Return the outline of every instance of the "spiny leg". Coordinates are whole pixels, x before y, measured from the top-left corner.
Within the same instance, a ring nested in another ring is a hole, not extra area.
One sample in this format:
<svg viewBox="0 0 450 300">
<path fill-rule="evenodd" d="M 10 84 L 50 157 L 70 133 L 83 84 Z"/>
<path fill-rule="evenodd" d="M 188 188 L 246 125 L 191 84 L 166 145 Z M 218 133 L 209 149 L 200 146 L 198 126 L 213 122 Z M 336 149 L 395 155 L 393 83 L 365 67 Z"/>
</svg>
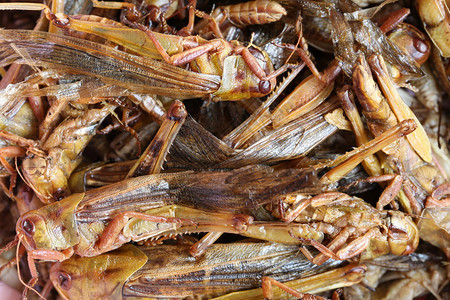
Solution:
<svg viewBox="0 0 450 300">
<path fill-rule="evenodd" d="M 39 274 L 38 274 L 35 262 L 36 259 L 50 260 L 62 261 L 67 259 L 71 257 L 74 253 L 73 248 L 69 248 L 62 251 L 48 250 L 36 250 L 28 251 L 27 256 L 28 266 L 32 277 L 29 282 L 25 285 L 26 287 L 23 292 L 23 296 L 27 299 L 26 296 L 29 289 L 31 289 L 36 292 L 40 297 L 44 299 L 41 294 L 38 293 L 33 288 L 36 283 L 37 283 Z"/>
<path fill-rule="evenodd" d="M 172 103 L 158 131 L 152 141 L 133 166 L 128 173 L 127 178 L 132 177 L 151 174 L 158 174 L 162 168 L 162 165 L 171 145 L 184 122 L 187 116 L 187 112 L 182 102 L 177 100 Z"/>
<path fill-rule="evenodd" d="M 127 21 L 125 23 L 144 31 L 153 43 L 158 52 L 167 63 L 177 66 L 183 65 L 191 62 L 197 59 L 204 54 L 212 52 L 219 52 L 227 48 L 232 47 L 233 53 L 241 55 L 249 68 L 261 81 L 268 81 L 275 78 L 288 69 L 292 69 L 297 67 L 297 65 L 286 64 L 277 70 L 269 74 L 266 73 L 252 53 L 248 49 L 247 47 L 241 46 L 233 46 L 223 39 L 216 39 L 199 44 L 198 40 L 195 37 L 186 42 L 184 46 L 186 50 L 171 56 L 168 54 L 162 45 L 158 40 L 156 36 L 151 30 L 140 24 Z"/>
<path fill-rule="evenodd" d="M 362 179 L 357 180 L 353 182 L 344 188 L 346 189 L 357 184 L 362 182 L 373 183 L 377 183 L 391 181 L 385 188 L 380 196 L 376 206 L 377 210 L 383 210 L 384 207 L 392 202 L 397 194 L 399 193 L 402 187 L 403 182 L 403 178 L 399 175 L 395 174 L 387 174 L 385 175 L 373 176 Z"/>
<path fill-rule="evenodd" d="M 301 48 L 297 47 L 297 45 L 287 44 L 277 44 L 275 45 L 292 51 L 298 54 L 302 60 L 304 62 L 315 77 L 322 81 L 322 76 L 323 76 L 317 69 L 308 52 Z"/>
<path fill-rule="evenodd" d="M 354 150 L 342 155 L 329 164 L 327 166 L 336 166 L 325 174 L 320 180 L 324 183 L 328 183 L 337 181 L 350 171 L 369 155 L 374 154 L 398 139 L 410 133 L 415 130 L 416 126 L 415 122 L 409 119 L 403 121 L 370 141 Z"/>
<path fill-rule="evenodd" d="M 194 26 L 195 16 L 207 20 L 211 29 L 216 36 L 217 38 L 224 39 L 224 37 L 222 33 L 216 20 L 208 14 L 202 11 L 196 9 L 196 5 L 197 1 L 195 0 L 190 0 L 190 4 L 188 5 L 189 9 L 189 11 L 188 24 L 178 32 L 179 35 L 184 36 L 191 36 L 194 29 Z"/>
<path fill-rule="evenodd" d="M 103 252 L 108 250 L 113 244 L 117 237 L 120 233 L 130 218 L 134 218 L 153 222 L 158 223 L 172 223 L 180 225 L 197 225 L 197 223 L 190 220 L 183 219 L 177 218 L 169 218 L 158 216 L 148 215 L 148 214 L 130 211 L 120 213 L 109 223 L 103 232 L 98 241 L 97 247 L 99 251 Z"/>
<path fill-rule="evenodd" d="M 326 246 L 326 250 L 330 250 L 328 251 L 324 251 L 324 246 L 319 249 L 318 249 L 317 245 L 312 245 L 321 252 L 321 253 L 316 256 L 311 262 L 317 265 L 320 265 L 326 262 L 330 257 L 333 258 L 332 253 L 336 258 L 336 253 L 335 255 L 334 251 L 346 243 L 350 235 L 350 234 L 354 232 L 355 228 L 351 227 L 346 227 Z"/>
</svg>

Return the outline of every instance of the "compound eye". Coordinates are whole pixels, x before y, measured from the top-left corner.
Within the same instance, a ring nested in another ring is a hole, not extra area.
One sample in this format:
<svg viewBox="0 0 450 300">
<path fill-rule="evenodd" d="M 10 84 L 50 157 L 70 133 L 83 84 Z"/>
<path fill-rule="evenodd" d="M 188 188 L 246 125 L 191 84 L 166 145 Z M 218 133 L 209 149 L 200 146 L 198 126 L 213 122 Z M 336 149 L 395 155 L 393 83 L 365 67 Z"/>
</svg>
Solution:
<svg viewBox="0 0 450 300">
<path fill-rule="evenodd" d="M 260 92 L 260 93 L 265 95 L 269 93 L 271 90 L 271 85 L 270 81 L 262 80 L 259 83 L 258 88 Z"/>
<path fill-rule="evenodd" d="M 26 233 L 31 236 L 32 235 L 33 235 L 35 230 L 35 226 L 34 222 L 27 218 L 22 221 L 22 225 L 21 226 L 22 228 L 25 232 Z"/>
<path fill-rule="evenodd" d="M 63 289 L 68 290 L 71 288 L 71 282 L 72 284 L 71 277 L 71 276 L 65 272 L 64 271 L 60 271 L 58 274 L 58 282 L 59 286 Z"/>
<path fill-rule="evenodd" d="M 31 213 L 29 214 L 24 215 L 26 216 L 22 216 L 22 218 L 17 229 L 19 232 L 23 232 L 27 237 L 33 238 L 33 236 L 35 232 L 37 227 L 36 226 L 42 222 L 44 222 L 43 221 L 42 217 L 36 214 Z"/>
</svg>

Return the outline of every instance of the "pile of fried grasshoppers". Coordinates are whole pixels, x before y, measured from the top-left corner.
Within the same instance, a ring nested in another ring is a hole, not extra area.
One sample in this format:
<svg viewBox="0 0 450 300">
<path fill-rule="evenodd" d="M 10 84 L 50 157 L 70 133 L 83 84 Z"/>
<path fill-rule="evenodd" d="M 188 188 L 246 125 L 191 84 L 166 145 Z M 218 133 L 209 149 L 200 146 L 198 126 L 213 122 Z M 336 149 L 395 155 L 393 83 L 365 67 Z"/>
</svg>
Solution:
<svg viewBox="0 0 450 300">
<path fill-rule="evenodd" d="M 0 280 L 21 292 L 24 299 L 123 299 L 128 298 L 205 299 L 409 299 L 449 299 L 450 215 L 450 167 L 448 122 L 450 87 L 450 11 L 445 0 L 322 0 L 235 1 L 133 0 L 122 2 L 90 0 L 38 2 L 0 2 L 0 68 L 0 105 L 1 269 Z"/>
</svg>

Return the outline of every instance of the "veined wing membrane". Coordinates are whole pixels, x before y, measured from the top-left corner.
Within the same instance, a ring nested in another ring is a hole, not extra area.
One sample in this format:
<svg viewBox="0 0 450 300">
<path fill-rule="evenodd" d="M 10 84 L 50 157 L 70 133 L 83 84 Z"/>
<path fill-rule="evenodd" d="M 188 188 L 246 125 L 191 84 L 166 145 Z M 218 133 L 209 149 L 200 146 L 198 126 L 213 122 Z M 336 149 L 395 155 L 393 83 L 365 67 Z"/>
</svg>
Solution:
<svg viewBox="0 0 450 300">
<path fill-rule="evenodd" d="M 23 30 L 0 30 L 0 65 L 4 66 L 14 63 L 30 64 L 58 70 L 62 68 L 66 72 L 86 74 L 99 78 L 106 83 L 128 88 L 136 93 L 145 93 L 176 97 L 181 99 L 202 97 L 215 92 L 219 87 L 221 77 L 193 72 L 156 60 L 132 55 L 108 46 L 72 37 L 58 35 L 49 33 Z M 19 51 L 12 49 L 11 44 L 15 46 Z"/>
</svg>

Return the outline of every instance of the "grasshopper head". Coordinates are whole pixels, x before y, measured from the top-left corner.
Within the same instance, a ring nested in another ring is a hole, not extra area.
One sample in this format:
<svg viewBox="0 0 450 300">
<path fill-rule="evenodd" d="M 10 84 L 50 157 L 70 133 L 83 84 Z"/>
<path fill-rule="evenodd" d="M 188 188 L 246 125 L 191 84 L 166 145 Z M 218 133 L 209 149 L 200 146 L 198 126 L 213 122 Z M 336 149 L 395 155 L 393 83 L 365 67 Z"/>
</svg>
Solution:
<svg viewBox="0 0 450 300">
<path fill-rule="evenodd" d="M 70 299 L 72 288 L 72 274 L 61 268 L 61 262 L 55 262 L 50 269 L 50 278 L 55 288 L 59 293 L 61 295 L 66 299 Z"/>
<path fill-rule="evenodd" d="M 390 249 L 392 254 L 397 255 L 406 255 L 412 253 L 417 248 L 419 241 L 419 233 L 418 229 L 416 225 L 410 217 L 401 212 L 395 211 L 390 211 L 390 222 L 388 228 L 388 241 Z"/>
<path fill-rule="evenodd" d="M 44 249 L 51 250 L 63 250 L 73 246 L 79 241 L 75 222 L 74 211 L 79 202 L 83 199 L 84 194 L 75 194 L 63 200 L 26 213 L 20 217 L 16 225 L 16 232 L 23 243 L 28 250 Z"/>
<path fill-rule="evenodd" d="M 74 256 L 67 260 L 53 264 L 50 270 L 50 278 L 56 290 L 67 299 L 122 299 L 122 288 L 129 277 L 138 270 L 146 263 L 148 259 L 147 255 L 136 247 L 131 245 L 126 245 L 117 250 L 92 257 L 82 257 Z"/>
<path fill-rule="evenodd" d="M 35 236 L 43 236 L 43 232 L 45 232 L 45 221 L 40 215 L 31 213 L 27 213 L 20 217 L 16 225 L 16 230 L 17 234 L 27 250 L 33 250 L 37 249 L 35 240 Z M 44 243 L 38 242 L 39 245 Z"/>
<path fill-rule="evenodd" d="M 254 97 L 262 97 L 272 92 L 276 85 L 276 77 L 269 80 L 261 80 L 252 70 L 252 69 L 242 56 L 238 55 L 230 55 L 224 59 L 223 64 L 222 81 L 219 89 L 213 95 L 223 100 L 237 100 L 248 99 Z M 265 75 L 271 74 L 274 70 L 270 58 L 266 52 L 250 46 L 249 50 L 254 59 L 251 63 L 254 69 L 256 67 L 261 69 Z"/>
<path fill-rule="evenodd" d="M 63 165 L 66 169 L 71 163 L 66 159 L 62 161 L 65 157 L 52 159 L 48 159 L 36 156 L 36 157 L 30 159 L 24 160 L 22 168 L 23 174 L 27 182 L 32 188 L 41 200 L 47 204 L 54 202 L 56 200 L 61 200 L 67 191 L 67 180 L 65 174 L 68 171 L 58 165 Z M 58 161 L 57 165 L 51 161 Z"/>
<path fill-rule="evenodd" d="M 254 74 L 253 76 L 249 78 L 249 85 L 248 87 L 252 97 L 262 97 L 268 94 L 273 91 L 276 85 L 276 77 L 269 80 L 262 80 L 258 79 Z M 250 47 L 249 49 L 252 54 L 256 59 L 263 70 L 268 75 L 274 72 L 274 68 L 270 58 L 267 52 L 256 48 Z"/>
</svg>

